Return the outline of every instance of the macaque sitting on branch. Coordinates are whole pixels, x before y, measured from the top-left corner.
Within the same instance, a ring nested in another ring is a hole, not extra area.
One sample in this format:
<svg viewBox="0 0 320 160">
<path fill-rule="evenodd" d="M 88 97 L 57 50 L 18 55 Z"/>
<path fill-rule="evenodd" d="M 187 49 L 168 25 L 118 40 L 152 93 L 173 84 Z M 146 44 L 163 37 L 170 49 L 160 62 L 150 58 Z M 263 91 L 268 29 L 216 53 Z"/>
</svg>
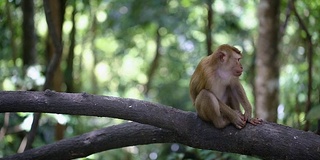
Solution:
<svg viewBox="0 0 320 160">
<path fill-rule="evenodd" d="M 195 107 L 198 115 L 202 120 L 212 122 L 216 128 L 223 128 L 231 123 L 237 128 L 240 129 L 244 128 L 247 122 L 256 125 L 260 124 L 263 120 L 256 118 L 251 118 L 252 111 L 252 107 L 240 82 L 238 77 L 243 73 L 243 68 L 240 62 L 242 55 L 240 51 L 236 48 L 226 44 L 220 46 L 215 52 L 201 60 L 191 78 L 190 85 L 190 94 L 193 104 Z M 240 103 L 244 109 L 244 114 L 241 113 Z"/>
</svg>

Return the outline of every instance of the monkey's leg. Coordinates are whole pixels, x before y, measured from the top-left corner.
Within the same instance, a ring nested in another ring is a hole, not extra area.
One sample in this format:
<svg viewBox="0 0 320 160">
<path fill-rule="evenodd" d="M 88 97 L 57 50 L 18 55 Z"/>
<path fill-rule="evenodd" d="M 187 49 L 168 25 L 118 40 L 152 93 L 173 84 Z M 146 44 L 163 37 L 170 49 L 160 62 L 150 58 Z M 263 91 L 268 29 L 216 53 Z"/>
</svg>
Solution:
<svg viewBox="0 0 320 160">
<path fill-rule="evenodd" d="M 234 124 L 236 128 L 241 129 L 246 125 L 246 122 L 244 116 L 240 111 L 241 110 L 237 111 L 239 110 L 234 110 L 227 105 L 222 102 L 218 99 L 219 104 L 220 108 L 220 113 L 221 111 L 222 115 L 226 116 L 230 122 Z"/>
<path fill-rule="evenodd" d="M 215 96 L 215 95 L 210 92 L 206 90 L 201 90 L 201 91 L 196 98 L 195 103 L 196 109 L 199 116 L 201 118 L 206 121 L 211 121 L 217 129 L 218 128 L 223 128 L 229 124 L 230 124 L 230 121 L 228 119 L 224 118 L 224 114 L 223 116 L 220 111 L 220 107 L 218 99 Z"/>
</svg>

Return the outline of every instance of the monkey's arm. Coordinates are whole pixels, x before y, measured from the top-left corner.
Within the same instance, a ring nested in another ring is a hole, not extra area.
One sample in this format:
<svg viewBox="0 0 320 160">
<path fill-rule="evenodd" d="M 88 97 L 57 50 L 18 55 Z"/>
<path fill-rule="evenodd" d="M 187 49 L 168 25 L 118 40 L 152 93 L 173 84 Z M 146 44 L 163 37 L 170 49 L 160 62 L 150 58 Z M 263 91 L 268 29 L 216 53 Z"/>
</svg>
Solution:
<svg viewBox="0 0 320 160">
<path fill-rule="evenodd" d="M 245 113 L 244 114 L 245 121 L 250 120 L 251 118 L 252 111 L 252 107 L 246 95 L 245 91 L 243 87 L 239 81 L 238 79 L 238 81 L 234 82 L 232 87 L 232 91 L 236 97 L 237 99 L 244 109 Z"/>
<path fill-rule="evenodd" d="M 252 107 L 247 97 L 244 89 L 240 82 L 238 81 L 236 84 L 235 82 L 233 87 L 232 87 L 237 99 L 239 102 L 243 107 L 245 111 L 244 116 L 244 120 L 249 122 L 250 123 L 254 125 L 260 124 L 262 121 L 261 119 L 257 118 L 252 118 Z"/>
</svg>

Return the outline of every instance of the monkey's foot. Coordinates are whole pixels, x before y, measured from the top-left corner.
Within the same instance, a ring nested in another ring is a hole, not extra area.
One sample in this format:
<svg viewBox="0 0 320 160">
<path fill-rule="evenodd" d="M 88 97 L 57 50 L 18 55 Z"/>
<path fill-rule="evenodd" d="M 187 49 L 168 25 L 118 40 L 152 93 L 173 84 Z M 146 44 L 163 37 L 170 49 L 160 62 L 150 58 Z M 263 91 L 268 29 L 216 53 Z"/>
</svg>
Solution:
<svg viewBox="0 0 320 160">
<path fill-rule="evenodd" d="M 248 120 L 248 122 L 254 125 L 262 124 L 260 123 L 264 120 L 257 118 L 250 118 L 252 119 Z"/>
</svg>

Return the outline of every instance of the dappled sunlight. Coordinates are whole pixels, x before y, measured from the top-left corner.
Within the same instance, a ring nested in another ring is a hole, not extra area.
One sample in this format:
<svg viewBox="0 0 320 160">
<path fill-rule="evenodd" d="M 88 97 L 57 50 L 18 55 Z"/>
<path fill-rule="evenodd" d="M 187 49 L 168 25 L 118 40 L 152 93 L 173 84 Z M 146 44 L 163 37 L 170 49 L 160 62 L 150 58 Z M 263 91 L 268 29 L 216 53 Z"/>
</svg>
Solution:
<svg viewBox="0 0 320 160">
<path fill-rule="evenodd" d="M 108 17 L 107 13 L 102 11 L 98 11 L 96 15 L 96 17 L 99 23 L 100 22 L 101 23 L 107 20 L 107 15 Z"/>
<path fill-rule="evenodd" d="M 28 67 L 26 75 L 34 81 L 37 86 L 43 85 L 45 81 L 45 77 L 41 74 L 41 68 L 42 70 L 41 66 L 32 66 Z M 32 88 L 31 86 L 30 88 Z"/>
</svg>

